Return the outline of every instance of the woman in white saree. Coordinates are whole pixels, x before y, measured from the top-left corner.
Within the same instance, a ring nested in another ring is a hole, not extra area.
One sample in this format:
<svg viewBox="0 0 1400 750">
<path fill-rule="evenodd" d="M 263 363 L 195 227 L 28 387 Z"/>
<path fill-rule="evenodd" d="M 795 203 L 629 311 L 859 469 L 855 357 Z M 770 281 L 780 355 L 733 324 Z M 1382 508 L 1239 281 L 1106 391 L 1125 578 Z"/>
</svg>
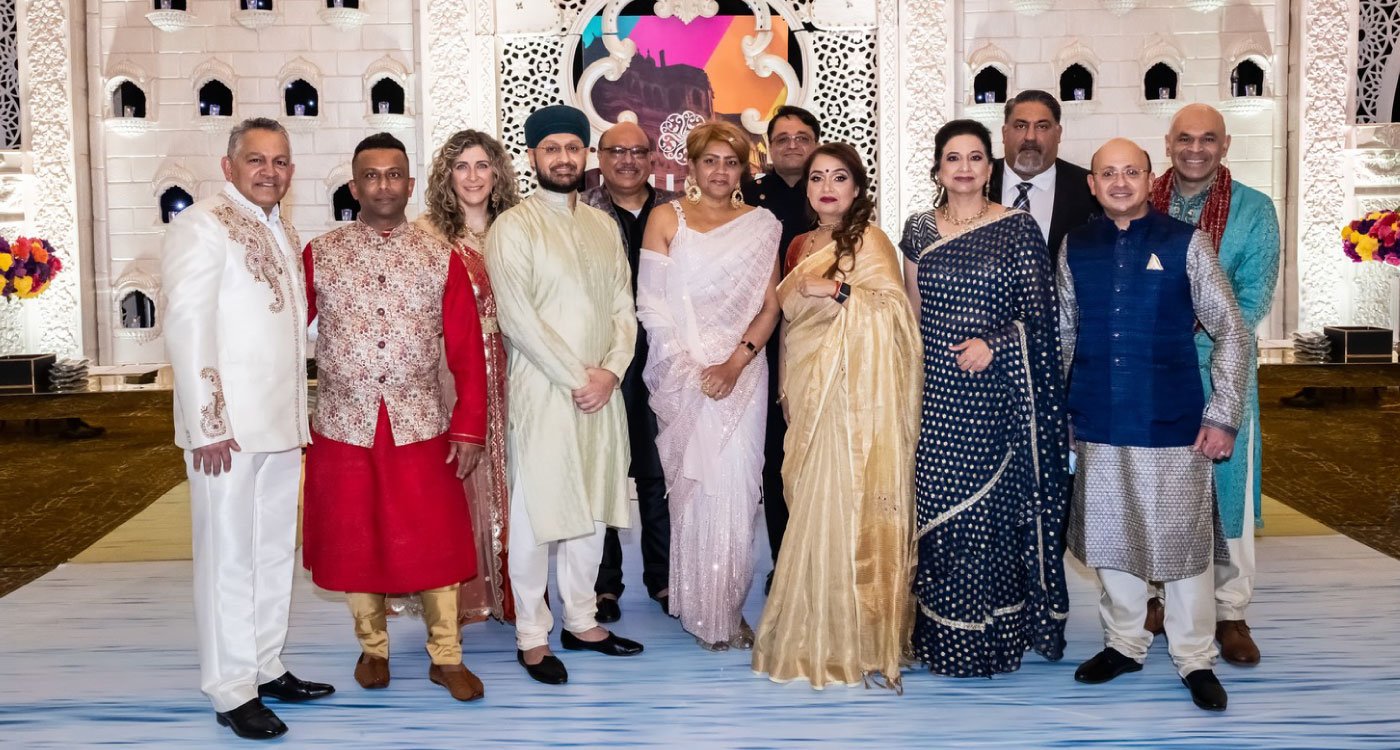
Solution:
<svg viewBox="0 0 1400 750">
<path fill-rule="evenodd" d="M 740 613 L 752 582 L 754 525 L 759 499 L 767 403 L 767 363 L 760 355 L 774 328 L 779 310 L 775 291 L 780 224 L 768 210 L 744 206 L 739 188 L 749 157 L 748 137 L 733 124 L 712 121 L 692 130 L 686 141 L 690 167 L 685 198 L 654 209 L 644 236 L 638 287 L 638 316 L 652 344 L 643 375 L 659 425 L 657 445 L 667 482 L 671 520 L 670 612 L 708 650 L 751 647 L 754 634 Z"/>
</svg>

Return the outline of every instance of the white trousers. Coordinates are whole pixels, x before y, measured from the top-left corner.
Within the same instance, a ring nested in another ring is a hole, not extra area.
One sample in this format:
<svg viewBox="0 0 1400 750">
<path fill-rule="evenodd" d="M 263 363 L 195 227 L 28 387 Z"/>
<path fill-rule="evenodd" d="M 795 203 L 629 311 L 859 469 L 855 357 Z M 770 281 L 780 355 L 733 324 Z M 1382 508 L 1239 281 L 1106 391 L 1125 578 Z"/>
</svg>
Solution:
<svg viewBox="0 0 1400 750">
<path fill-rule="evenodd" d="M 286 639 L 293 572 L 301 466 L 301 449 L 272 453 L 232 453 L 232 469 L 214 477 L 193 470 L 192 452 L 185 451 L 187 474 L 190 481 L 195 612 L 202 689 L 218 712 L 226 712 L 257 697 L 257 685 L 281 676 L 287 671 L 279 659 Z"/>
<path fill-rule="evenodd" d="M 1228 563 L 1215 567 L 1215 595 L 1216 617 L 1218 621 L 1246 620 L 1246 611 L 1253 595 L 1255 570 L 1255 517 L 1253 477 L 1252 473 L 1246 483 L 1243 516 L 1242 536 L 1238 539 L 1227 539 L 1230 559 Z"/>
<path fill-rule="evenodd" d="M 515 603 L 517 648 L 526 650 L 547 644 L 554 621 L 545 596 L 548 584 L 550 545 L 536 542 L 524 501 L 523 482 L 513 480 L 508 544 L 511 585 Z M 593 534 L 557 542 L 557 581 L 564 612 L 564 627 L 575 634 L 597 627 L 595 585 L 598 567 L 602 557 L 606 525 L 595 521 Z"/>
<path fill-rule="evenodd" d="M 1209 567 L 1200 574 L 1188 579 L 1166 582 L 1165 613 L 1164 626 L 1171 658 L 1181 677 L 1199 669 L 1212 669 L 1219 652 L 1215 644 L 1215 615 L 1213 605 L 1213 570 Z M 1097 571 L 1102 587 L 1099 610 L 1105 633 L 1105 645 L 1141 663 L 1145 658 L 1154 637 L 1144 627 L 1149 595 L 1149 583 L 1131 573 L 1100 567 Z"/>
</svg>

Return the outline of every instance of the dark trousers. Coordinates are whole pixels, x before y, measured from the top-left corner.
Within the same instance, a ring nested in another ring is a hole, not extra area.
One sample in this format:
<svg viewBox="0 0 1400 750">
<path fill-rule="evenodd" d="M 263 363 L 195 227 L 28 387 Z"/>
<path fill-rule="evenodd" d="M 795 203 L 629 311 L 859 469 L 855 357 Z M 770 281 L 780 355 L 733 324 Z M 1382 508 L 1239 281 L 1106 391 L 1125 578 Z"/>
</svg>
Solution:
<svg viewBox="0 0 1400 750">
<path fill-rule="evenodd" d="M 764 454 L 765 458 L 762 476 L 763 505 L 772 558 L 776 563 L 789 516 L 784 496 L 782 469 L 784 458 L 784 443 L 787 426 L 778 397 L 780 393 L 778 378 L 778 347 L 776 343 L 780 331 L 775 328 L 771 342 L 766 348 L 769 362 L 769 402 L 765 433 Z"/>
<path fill-rule="evenodd" d="M 640 543 L 643 566 L 643 581 L 650 596 L 654 598 L 669 585 L 670 518 L 664 478 L 636 478 L 641 528 Z M 610 527 L 606 531 L 603 553 L 594 590 L 599 594 L 608 594 L 620 597 L 624 589 L 622 565 L 624 560 L 617 530 Z"/>
</svg>

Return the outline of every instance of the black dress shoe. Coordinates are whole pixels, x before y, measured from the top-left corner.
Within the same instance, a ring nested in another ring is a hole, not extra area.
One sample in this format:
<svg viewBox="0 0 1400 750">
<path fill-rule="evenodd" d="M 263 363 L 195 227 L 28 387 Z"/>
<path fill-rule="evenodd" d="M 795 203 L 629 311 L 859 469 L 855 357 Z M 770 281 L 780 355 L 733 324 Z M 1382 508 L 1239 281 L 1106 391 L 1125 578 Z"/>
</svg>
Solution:
<svg viewBox="0 0 1400 750">
<path fill-rule="evenodd" d="M 319 699 L 332 694 L 336 691 L 332 685 L 301 680 L 288 671 L 278 678 L 258 686 L 258 691 L 260 698 L 275 698 L 283 702 L 304 702 Z"/>
<path fill-rule="evenodd" d="M 658 597 L 654 597 L 654 599 L 659 605 L 665 614 L 670 615 L 669 600 L 669 596 L 662 596 Z"/>
<path fill-rule="evenodd" d="M 517 649 L 517 660 L 526 670 L 530 677 L 539 682 L 546 684 L 565 684 L 568 678 L 567 672 L 562 662 L 552 654 L 545 655 L 540 663 L 532 665 L 526 663 L 524 657 L 524 651 Z"/>
<path fill-rule="evenodd" d="M 271 739 L 287 733 L 287 726 L 269 709 L 259 699 L 255 698 L 227 712 L 216 712 L 216 720 L 220 725 L 229 727 L 237 736 L 247 739 Z"/>
<path fill-rule="evenodd" d="M 565 649 L 574 650 L 589 650 L 611 656 L 631 656 L 641 653 L 644 647 L 639 643 L 619 636 L 610 632 L 606 638 L 596 642 L 584 641 L 567 630 L 563 630 L 561 636 L 561 643 Z"/>
<path fill-rule="evenodd" d="M 1227 693 L 1211 669 L 1203 669 L 1190 672 L 1181 681 L 1189 688 L 1193 702 L 1199 708 L 1211 711 L 1224 711 L 1227 706 Z"/>
<path fill-rule="evenodd" d="M 616 622 L 621 618 L 621 613 L 619 603 L 617 599 L 610 597 L 598 597 L 596 601 L 596 611 L 595 618 L 598 623 L 611 623 Z"/>
<path fill-rule="evenodd" d="M 1082 664 L 1076 671 L 1074 677 L 1077 682 L 1088 684 L 1098 684 L 1107 682 L 1123 674 L 1142 670 L 1142 665 L 1112 648 L 1106 648 Z"/>
</svg>

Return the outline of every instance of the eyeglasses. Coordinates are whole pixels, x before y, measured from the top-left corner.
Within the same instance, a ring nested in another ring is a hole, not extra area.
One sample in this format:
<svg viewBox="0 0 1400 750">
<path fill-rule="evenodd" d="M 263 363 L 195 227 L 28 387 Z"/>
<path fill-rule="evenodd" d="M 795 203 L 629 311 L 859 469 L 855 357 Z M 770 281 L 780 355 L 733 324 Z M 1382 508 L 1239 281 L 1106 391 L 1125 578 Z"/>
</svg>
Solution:
<svg viewBox="0 0 1400 750">
<path fill-rule="evenodd" d="M 628 155 L 637 161 L 646 158 L 652 150 L 648 147 L 627 147 L 615 146 L 600 148 L 598 152 L 607 154 L 615 159 L 621 159 Z"/>
<path fill-rule="evenodd" d="M 571 156 L 576 156 L 586 151 L 586 147 L 578 144 L 573 144 L 563 147 L 553 144 L 548 144 L 537 147 L 537 151 L 547 157 L 555 157 L 566 151 Z"/>
<path fill-rule="evenodd" d="M 1102 170 L 1097 173 L 1098 178 L 1107 182 L 1117 179 L 1120 175 L 1129 180 L 1137 180 L 1147 173 L 1148 171 L 1133 167 L 1130 167 L 1120 170 L 1113 168 L 1107 168 Z"/>
<path fill-rule="evenodd" d="M 814 138 L 805 134 L 797 134 L 793 135 L 782 135 L 773 139 L 773 145 L 779 147 L 786 147 L 790 145 L 801 146 L 810 145 L 814 143 Z"/>
</svg>

